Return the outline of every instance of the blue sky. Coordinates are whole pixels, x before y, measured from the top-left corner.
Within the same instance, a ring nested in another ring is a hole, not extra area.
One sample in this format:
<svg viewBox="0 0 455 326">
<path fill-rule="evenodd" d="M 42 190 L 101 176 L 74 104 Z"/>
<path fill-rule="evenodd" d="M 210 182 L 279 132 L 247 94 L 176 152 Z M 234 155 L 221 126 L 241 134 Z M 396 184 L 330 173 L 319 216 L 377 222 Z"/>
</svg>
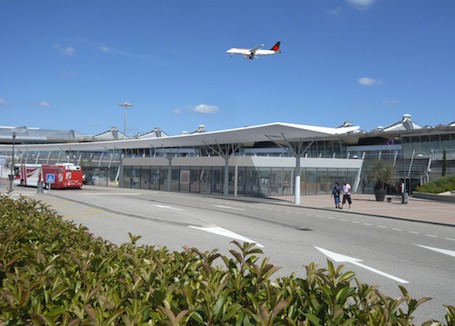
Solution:
<svg viewBox="0 0 455 326">
<path fill-rule="evenodd" d="M 115 126 L 123 130 L 123 108 L 117 105 L 126 101 L 134 104 L 127 112 L 127 134 L 131 136 L 158 127 L 172 135 L 194 131 L 201 123 L 210 131 L 275 122 L 283 122 L 333 127 L 348 121 L 370 131 L 379 125 L 387 126 L 401 119 L 402 114 L 411 114 L 414 121 L 422 125 L 446 124 L 455 121 L 455 0 L 229 0 L 93 0 L 89 1 L 51 0 L 1 0 L 0 5 L 0 125 L 33 127 L 51 129 L 73 129 L 84 134 L 96 134 Z M 248 61 L 239 56 L 230 57 L 225 51 L 232 47 L 253 47 L 262 43 L 268 49 L 279 39 L 283 53 Z"/>
</svg>

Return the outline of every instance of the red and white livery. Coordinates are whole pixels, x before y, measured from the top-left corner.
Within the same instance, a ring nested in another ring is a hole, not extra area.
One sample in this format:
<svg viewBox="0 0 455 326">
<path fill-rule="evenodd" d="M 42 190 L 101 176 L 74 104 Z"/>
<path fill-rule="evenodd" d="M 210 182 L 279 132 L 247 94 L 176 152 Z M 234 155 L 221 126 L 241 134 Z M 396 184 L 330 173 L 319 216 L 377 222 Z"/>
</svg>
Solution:
<svg viewBox="0 0 455 326">
<path fill-rule="evenodd" d="M 50 186 L 53 189 L 81 188 L 83 183 L 83 174 L 80 166 L 69 163 L 63 163 L 59 164 L 15 164 L 15 177 L 14 182 L 16 185 L 27 186 L 38 186 L 38 182 L 46 183 L 50 179 L 54 181 Z M 49 173 L 54 176 L 48 178 Z"/>
</svg>

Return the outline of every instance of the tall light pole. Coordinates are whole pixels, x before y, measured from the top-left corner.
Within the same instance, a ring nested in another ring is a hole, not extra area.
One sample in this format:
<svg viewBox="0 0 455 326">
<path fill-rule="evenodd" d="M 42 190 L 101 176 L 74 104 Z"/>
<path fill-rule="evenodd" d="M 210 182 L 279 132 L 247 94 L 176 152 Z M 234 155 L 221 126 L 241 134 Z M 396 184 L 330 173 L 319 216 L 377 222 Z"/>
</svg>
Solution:
<svg viewBox="0 0 455 326">
<path fill-rule="evenodd" d="M 12 147 L 12 151 L 11 168 L 10 180 L 10 186 L 9 188 L 11 192 L 13 188 L 12 189 L 14 174 L 15 156 L 15 145 L 16 133 L 24 131 L 27 128 L 23 127 L 16 127 L 11 130 L 12 134 L 12 140 L 13 138 Z"/>
<path fill-rule="evenodd" d="M 127 110 L 128 108 L 133 106 L 132 104 L 125 101 L 125 102 L 118 105 L 124 107 L 124 133 L 126 136 L 126 120 Z"/>
<path fill-rule="evenodd" d="M 15 151 L 15 147 L 16 131 L 13 130 L 12 133 L 13 142 L 12 143 L 12 150 L 11 167 L 11 172 L 9 178 L 10 183 L 9 190 L 12 191 L 13 187 L 12 189 L 14 174 L 14 169 L 15 161 L 14 163 Z"/>
</svg>

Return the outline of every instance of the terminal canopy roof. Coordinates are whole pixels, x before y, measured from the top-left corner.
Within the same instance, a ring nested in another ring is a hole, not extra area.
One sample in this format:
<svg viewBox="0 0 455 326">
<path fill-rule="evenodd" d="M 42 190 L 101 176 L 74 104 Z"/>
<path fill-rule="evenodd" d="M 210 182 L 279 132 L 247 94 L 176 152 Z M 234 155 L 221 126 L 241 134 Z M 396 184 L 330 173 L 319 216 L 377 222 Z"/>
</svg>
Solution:
<svg viewBox="0 0 455 326">
<path fill-rule="evenodd" d="M 282 123 L 272 123 L 225 130 L 184 135 L 172 136 L 149 139 L 135 139 L 104 141 L 50 144 L 25 144 L 17 145 L 17 150 L 28 151 L 51 151 L 55 150 L 76 151 L 94 151 L 115 150 L 141 148 L 171 148 L 190 147 L 221 144 L 234 144 L 251 145 L 257 142 L 262 142 L 273 141 L 277 143 L 288 141 L 293 142 L 338 136 L 359 132 L 359 127 L 355 126 L 332 128 L 295 124 Z M 0 150 L 7 150 L 11 146 L 0 145 Z M 21 135 L 17 135 L 19 139 Z"/>
</svg>

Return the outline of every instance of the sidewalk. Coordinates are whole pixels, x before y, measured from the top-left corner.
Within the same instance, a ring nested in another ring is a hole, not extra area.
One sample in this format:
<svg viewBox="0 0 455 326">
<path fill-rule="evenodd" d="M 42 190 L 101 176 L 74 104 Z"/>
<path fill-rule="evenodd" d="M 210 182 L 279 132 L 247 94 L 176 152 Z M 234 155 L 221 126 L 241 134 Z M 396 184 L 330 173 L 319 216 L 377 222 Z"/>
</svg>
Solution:
<svg viewBox="0 0 455 326">
<path fill-rule="evenodd" d="M 348 203 L 345 204 L 343 209 L 336 209 L 333 198 L 328 195 L 309 195 L 301 196 L 301 201 L 300 206 L 310 208 L 329 210 L 335 210 L 339 212 L 355 214 L 364 214 L 392 218 L 417 221 L 422 222 L 436 224 L 455 226 L 455 204 L 451 203 L 427 200 L 409 197 L 408 204 L 401 204 L 401 197 L 392 197 L 392 202 L 377 202 L 373 194 L 351 194 L 352 204 L 350 210 Z M 284 197 L 272 197 L 278 201 L 282 201 L 282 204 L 293 205 L 294 199 L 293 195 Z"/>
<path fill-rule="evenodd" d="M 328 195 L 305 195 L 301 196 L 300 207 L 328 210 L 332 210 L 343 213 L 350 214 L 361 214 L 421 222 L 435 224 L 446 225 L 455 227 L 455 203 L 413 198 L 411 195 L 408 200 L 408 204 L 401 204 L 401 197 L 392 197 L 392 202 L 376 202 L 373 194 L 352 194 L 352 207 L 350 210 L 347 204 L 341 209 L 335 209 L 334 200 Z M 215 197 L 228 200 L 235 200 L 249 202 L 265 202 L 273 204 L 294 206 L 294 196 L 281 196 L 264 198 L 248 197 L 231 197 L 215 196 Z M 10 183 L 2 179 L 0 182 L 0 193 L 6 191 Z M 109 187 L 106 189 L 113 190 L 129 191 L 125 188 L 117 188 Z M 104 187 L 90 186 L 85 186 L 86 189 L 101 189 Z M 15 188 L 17 193 L 20 188 Z M 27 189 L 35 189 L 33 188 L 24 188 Z"/>
</svg>

